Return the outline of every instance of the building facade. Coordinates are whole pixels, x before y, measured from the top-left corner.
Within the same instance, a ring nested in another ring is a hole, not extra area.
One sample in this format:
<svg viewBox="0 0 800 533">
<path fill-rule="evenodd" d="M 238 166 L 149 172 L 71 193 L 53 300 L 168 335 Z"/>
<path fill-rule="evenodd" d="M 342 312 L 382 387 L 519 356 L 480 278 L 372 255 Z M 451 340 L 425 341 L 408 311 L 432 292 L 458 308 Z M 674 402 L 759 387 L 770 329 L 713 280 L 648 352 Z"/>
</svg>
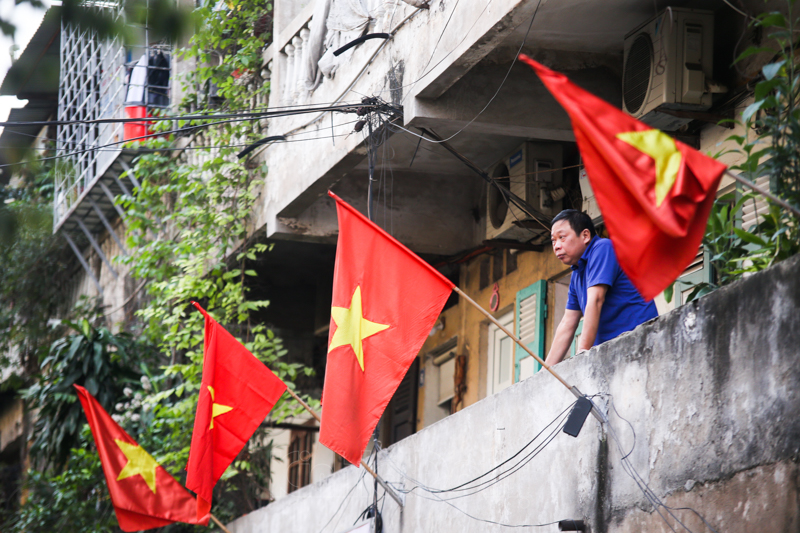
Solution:
<svg viewBox="0 0 800 533">
<path fill-rule="evenodd" d="M 544 358 L 565 307 L 570 270 L 555 258 L 550 247 L 549 220 L 565 207 L 586 211 L 603 227 L 566 114 L 527 66 L 514 61 L 520 51 L 565 74 L 580 86 L 705 152 L 719 152 L 733 131 L 716 123 L 732 116 L 753 98 L 747 82 L 766 59 L 755 55 L 737 69 L 730 66 L 733 52 L 758 39 L 747 32 L 747 20 L 721 0 L 661 2 L 622 0 L 602 2 L 524 0 L 458 1 L 382 0 L 274 0 L 273 41 L 263 52 L 259 76 L 270 83 L 269 99 L 252 105 L 305 112 L 262 120 L 264 137 L 281 138 L 264 144 L 247 156 L 269 170 L 260 194 L 252 232 L 275 246 L 257 265 L 259 287 L 273 304 L 260 318 L 283 338 L 291 357 L 321 371 L 306 392 L 319 396 L 324 372 L 337 224 L 335 205 L 325 192 L 331 189 L 443 273 Z M 72 302 L 80 295 L 100 296 L 114 324 L 130 320 L 140 297 L 136 283 L 115 257 L 124 255 L 125 215 L 114 198 L 134 194 L 140 185 L 130 168 L 138 150 L 127 142 L 139 135 L 132 127 L 113 123 L 61 126 L 57 134 L 59 154 L 71 156 L 75 169 L 56 184 L 55 229 L 75 253 L 77 269 L 70 273 Z M 524 389 L 540 399 L 547 387 L 536 362 L 473 308 L 453 296 L 382 418 L 379 441 L 386 447 L 525 380 Z M 176 109 L 178 98 L 176 74 L 198 66 L 175 59 L 171 49 L 151 40 L 143 27 L 139 46 L 128 47 L 65 27 L 60 29 L 60 79 L 57 115 L 62 120 L 139 117 L 150 108 Z M 332 475 L 344 466 L 340 458 L 317 443 L 317 427 L 303 417 L 274 432 L 277 455 L 270 492 L 274 500 Z M 708 258 L 701 250 L 678 284 L 674 301 L 656 300 L 662 315 L 684 302 L 693 284 L 709 278 Z M 719 194 L 734 190 L 733 182 L 723 180 Z M 509 203 L 505 190 L 517 195 L 524 205 Z M 743 2 L 752 13 L 760 12 L 759 2 Z M 722 157 L 728 165 L 737 162 L 734 154 Z"/>
</svg>

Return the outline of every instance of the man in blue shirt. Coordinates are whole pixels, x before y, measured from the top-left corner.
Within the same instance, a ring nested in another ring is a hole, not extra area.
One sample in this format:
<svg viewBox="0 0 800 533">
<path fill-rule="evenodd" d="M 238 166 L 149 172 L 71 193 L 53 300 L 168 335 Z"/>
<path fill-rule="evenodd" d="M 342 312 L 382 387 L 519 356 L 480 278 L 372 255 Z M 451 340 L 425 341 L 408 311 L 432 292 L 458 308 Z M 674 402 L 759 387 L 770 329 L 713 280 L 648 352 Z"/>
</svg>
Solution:
<svg viewBox="0 0 800 533">
<path fill-rule="evenodd" d="M 584 321 L 576 352 L 583 351 L 633 329 L 640 324 L 658 316 L 654 302 L 644 301 L 618 263 L 611 241 L 596 235 L 595 227 L 587 214 L 570 209 L 561 212 L 553 220 L 551 228 L 551 240 L 554 252 L 559 260 L 571 267 L 572 272 L 565 314 L 557 328 L 551 348 L 546 359 L 548 366 L 560 362 L 566 354 L 582 316 Z"/>
</svg>

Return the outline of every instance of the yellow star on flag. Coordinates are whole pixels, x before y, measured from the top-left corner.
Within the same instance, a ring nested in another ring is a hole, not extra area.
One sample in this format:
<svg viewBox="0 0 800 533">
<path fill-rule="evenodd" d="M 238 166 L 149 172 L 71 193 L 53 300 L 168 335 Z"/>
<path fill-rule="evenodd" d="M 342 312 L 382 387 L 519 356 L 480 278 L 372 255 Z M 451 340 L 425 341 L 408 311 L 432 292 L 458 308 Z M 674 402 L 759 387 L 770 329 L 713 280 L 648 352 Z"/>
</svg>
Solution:
<svg viewBox="0 0 800 533">
<path fill-rule="evenodd" d="M 147 452 L 138 445 L 134 445 L 119 439 L 114 439 L 116 443 L 128 460 L 127 464 L 120 472 L 117 478 L 118 481 L 137 475 L 141 475 L 147 485 L 154 494 L 156 493 L 156 470 L 159 465 Z"/>
<path fill-rule="evenodd" d="M 660 206 L 675 182 L 681 165 L 682 155 L 678 149 L 673 138 L 656 129 L 619 133 L 616 137 L 654 159 L 656 184 L 655 189 L 656 205 Z"/>
<path fill-rule="evenodd" d="M 330 344 L 328 354 L 337 347 L 350 345 L 354 351 L 362 372 L 364 371 L 363 340 L 390 327 L 389 325 L 372 322 L 363 317 L 361 293 L 360 286 L 357 286 L 351 300 L 350 308 L 332 307 L 331 312 L 332 317 L 337 327 Z"/>
<path fill-rule="evenodd" d="M 215 398 L 215 392 L 213 387 L 207 386 L 212 398 L 212 415 L 209 429 L 214 429 L 214 418 L 218 416 L 233 410 L 233 407 L 228 406 L 215 403 L 213 403 Z"/>
</svg>

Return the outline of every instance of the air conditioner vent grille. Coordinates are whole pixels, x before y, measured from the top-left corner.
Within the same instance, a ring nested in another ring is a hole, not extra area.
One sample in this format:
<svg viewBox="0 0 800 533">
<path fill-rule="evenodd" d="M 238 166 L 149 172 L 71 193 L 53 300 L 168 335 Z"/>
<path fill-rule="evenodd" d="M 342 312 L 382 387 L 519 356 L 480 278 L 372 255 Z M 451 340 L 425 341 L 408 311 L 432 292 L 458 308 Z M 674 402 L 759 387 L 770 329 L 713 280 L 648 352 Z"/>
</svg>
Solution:
<svg viewBox="0 0 800 533">
<path fill-rule="evenodd" d="M 636 38 L 629 51 L 625 64 L 623 86 L 623 97 L 626 109 L 630 113 L 636 113 L 642 106 L 645 100 L 649 86 L 651 76 L 653 48 L 649 34 L 642 33 Z"/>
</svg>

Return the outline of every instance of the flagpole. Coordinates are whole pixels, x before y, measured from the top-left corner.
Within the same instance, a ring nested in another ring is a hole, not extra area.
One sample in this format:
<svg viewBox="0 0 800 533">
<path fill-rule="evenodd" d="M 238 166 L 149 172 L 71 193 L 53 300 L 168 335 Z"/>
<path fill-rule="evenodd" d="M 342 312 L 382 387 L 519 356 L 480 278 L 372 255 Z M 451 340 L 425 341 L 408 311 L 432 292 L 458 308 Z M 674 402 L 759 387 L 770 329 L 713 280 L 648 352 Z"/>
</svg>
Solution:
<svg viewBox="0 0 800 533">
<path fill-rule="evenodd" d="M 507 335 L 518 345 L 538 362 L 545 369 L 551 374 L 573 394 L 577 398 L 585 397 L 576 386 L 569 385 L 552 367 L 548 365 L 518 338 L 487 311 L 455 285 L 453 290 L 485 316 L 495 325 Z M 604 422 L 602 414 L 598 411 L 597 407 L 593 405 L 591 413 L 601 422 Z"/>
<path fill-rule="evenodd" d="M 224 533 L 232 533 L 212 514 L 210 514 L 210 517 L 213 522 L 221 529 L 222 529 Z"/>
<path fill-rule="evenodd" d="M 397 503 L 400 507 L 404 507 L 403 501 L 397 493 L 373 470 L 372 470 L 362 458 L 361 465 L 384 489 Z M 304 408 L 321 424 L 321 418 L 304 400 L 291 389 L 287 387 L 287 392 Z"/>
<path fill-rule="evenodd" d="M 800 210 L 799 210 L 783 200 L 753 182 L 733 173 L 729 170 L 725 170 L 725 174 L 747 187 L 752 189 L 773 202 L 783 207 L 788 210 L 800 219 Z"/>
</svg>

